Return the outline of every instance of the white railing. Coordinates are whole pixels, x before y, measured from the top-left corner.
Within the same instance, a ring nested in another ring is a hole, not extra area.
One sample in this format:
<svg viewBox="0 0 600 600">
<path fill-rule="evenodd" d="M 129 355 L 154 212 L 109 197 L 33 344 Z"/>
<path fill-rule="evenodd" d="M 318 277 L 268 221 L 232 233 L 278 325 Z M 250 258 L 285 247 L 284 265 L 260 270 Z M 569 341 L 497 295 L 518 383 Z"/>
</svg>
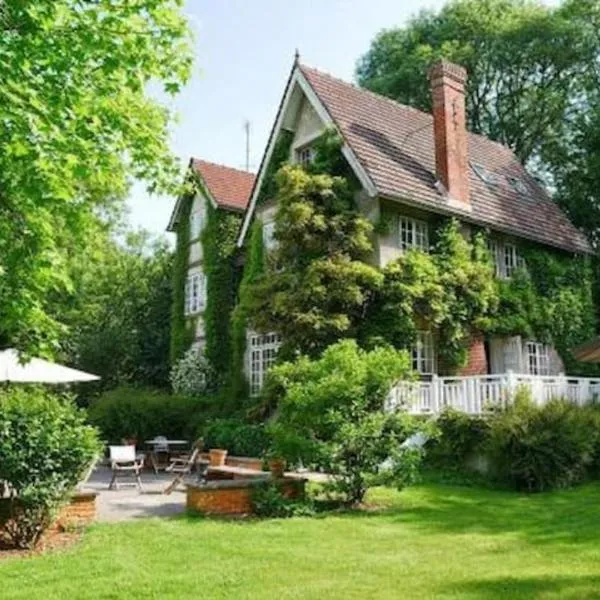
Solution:
<svg viewBox="0 0 600 600">
<path fill-rule="evenodd" d="M 434 377 L 429 381 L 401 382 L 392 389 L 386 403 L 386 410 L 404 409 L 414 414 L 437 414 L 445 408 L 450 407 L 471 414 L 484 414 L 492 409 L 505 406 L 510 403 L 516 391 L 521 387 L 529 388 L 533 401 L 541 406 L 553 398 L 565 398 L 579 405 L 600 399 L 600 378 L 579 378 L 562 375 L 556 376 L 535 376 L 510 373 L 482 376 L 452 377 Z"/>
</svg>

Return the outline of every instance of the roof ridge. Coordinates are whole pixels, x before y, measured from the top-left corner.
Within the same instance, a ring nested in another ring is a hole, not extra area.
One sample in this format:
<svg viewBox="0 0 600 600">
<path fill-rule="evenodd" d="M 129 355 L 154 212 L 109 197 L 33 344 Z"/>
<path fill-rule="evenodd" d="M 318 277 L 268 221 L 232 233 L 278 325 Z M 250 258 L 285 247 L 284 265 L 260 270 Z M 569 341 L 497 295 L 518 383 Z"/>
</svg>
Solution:
<svg viewBox="0 0 600 600">
<path fill-rule="evenodd" d="M 191 159 L 194 162 L 202 163 L 213 166 L 230 170 L 238 172 L 238 173 L 255 177 L 256 173 L 242 169 L 219 163 L 198 158 L 192 156 Z"/>
<path fill-rule="evenodd" d="M 415 112 L 433 119 L 432 113 L 422 110 L 407 104 L 402 103 L 389 97 L 340 78 L 327 72 L 303 63 L 299 63 L 300 70 L 304 68 L 315 72 L 322 76 L 329 78 L 348 87 L 350 87 L 357 91 L 374 97 L 379 100 L 382 100 L 395 106 Z M 480 133 L 474 132 L 467 128 L 467 134 L 478 137 L 495 144 L 508 151 L 514 154 L 513 150 L 505 144 L 499 141 L 493 139 L 484 134 Z"/>
</svg>

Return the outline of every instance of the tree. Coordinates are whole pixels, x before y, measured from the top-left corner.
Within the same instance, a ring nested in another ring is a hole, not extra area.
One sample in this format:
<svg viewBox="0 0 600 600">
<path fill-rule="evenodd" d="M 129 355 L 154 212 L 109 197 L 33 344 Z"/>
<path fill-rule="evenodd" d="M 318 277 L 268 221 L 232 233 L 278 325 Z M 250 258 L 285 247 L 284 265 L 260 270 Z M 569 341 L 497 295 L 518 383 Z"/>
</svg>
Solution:
<svg viewBox="0 0 600 600">
<path fill-rule="evenodd" d="M 591 65 L 595 65 L 599 54 L 598 33 L 593 34 L 593 16 L 598 23 L 598 0 L 571 0 L 556 8 L 546 6 L 532 0 L 454 0 L 437 12 L 422 12 L 410 21 L 406 27 L 386 30 L 377 35 L 368 51 L 360 60 L 357 67 L 357 77 L 360 85 L 404 103 L 425 110 L 431 111 L 431 97 L 426 72 L 434 58 L 444 57 L 463 65 L 468 71 L 467 98 L 468 127 L 473 131 L 484 134 L 511 147 L 524 164 L 538 157 L 545 146 L 563 135 L 561 123 L 581 107 L 579 103 Z"/>
<path fill-rule="evenodd" d="M 179 169 L 167 145 L 171 111 L 150 98 L 147 92 L 148 83 L 161 83 L 166 93 L 175 94 L 189 77 L 192 57 L 187 24 L 181 12 L 182 0 L 32 0 L 5 0 L 0 7 L 0 22 L 3 38 L 0 48 L 0 259 L 0 319 L 3 341 L 30 351 L 51 353 L 62 330 L 49 311 L 48 300 L 55 291 L 69 289 L 67 253 L 85 244 L 98 214 L 121 206 L 131 177 L 143 178 L 154 191 L 172 191 Z"/>
<path fill-rule="evenodd" d="M 108 233 L 100 231 L 90 239 L 87 249 L 71 258 L 70 278 L 75 283 L 72 294 L 59 296 L 55 303 L 56 319 L 68 324 L 68 333 L 62 341 L 66 359 L 77 367 L 102 376 L 101 386 L 108 388 L 121 384 L 133 384 L 166 388 L 169 386 L 169 357 L 172 253 L 164 240 L 153 240 L 145 232 L 129 233 L 122 244 L 113 241 Z"/>
<path fill-rule="evenodd" d="M 268 258 L 267 270 L 253 286 L 251 296 L 250 321 L 258 331 L 275 331 L 282 335 L 287 352 L 301 351 L 313 356 L 340 338 L 355 336 L 369 298 L 382 281 L 382 273 L 365 262 L 372 248 L 369 236 L 373 227 L 358 211 L 355 205 L 354 190 L 347 178 L 329 174 L 309 172 L 297 166 L 286 165 L 280 169 L 276 177 L 277 192 L 276 197 L 277 207 L 275 233 L 277 247 Z"/>
<path fill-rule="evenodd" d="M 369 477 L 377 473 L 381 464 L 392 455 L 398 455 L 401 443 L 419 427 L 407 413 L 387 413 L 382 410 L 386 396 L 395 382 L 409 374 L 408 354 L 384 347 L 368 352 L 359 349 L 354 340 L 344 340 L 327 348 L 320 359 L 311 360 L 304 355 L 295 361 L 275 366 L 269 375 L 271 388 L 280 390 L 277 416 L 270 426 L 275 445 L 274 452 L 292 462 L 321 467 L 334 476 L 334 487 L 348 503 L 356 504 L 362 501 L 367 490 Z"/>
</svg>

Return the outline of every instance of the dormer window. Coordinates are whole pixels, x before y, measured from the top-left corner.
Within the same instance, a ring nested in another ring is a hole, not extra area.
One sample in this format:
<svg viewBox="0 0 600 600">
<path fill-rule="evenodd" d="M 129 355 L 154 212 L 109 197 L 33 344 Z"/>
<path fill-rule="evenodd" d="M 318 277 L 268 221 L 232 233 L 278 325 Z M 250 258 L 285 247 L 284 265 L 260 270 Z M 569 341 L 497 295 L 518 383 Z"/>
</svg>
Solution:
<svg viewBox="0 0 600 600">
<path fill-rule="evenodd" d="M 310 146 L 305 146 L 296 150 L 296 162 L 302 166 L 306 167 L 310 165 L 314 159 L 315 153 L 314 149 Z"/>
</svg>

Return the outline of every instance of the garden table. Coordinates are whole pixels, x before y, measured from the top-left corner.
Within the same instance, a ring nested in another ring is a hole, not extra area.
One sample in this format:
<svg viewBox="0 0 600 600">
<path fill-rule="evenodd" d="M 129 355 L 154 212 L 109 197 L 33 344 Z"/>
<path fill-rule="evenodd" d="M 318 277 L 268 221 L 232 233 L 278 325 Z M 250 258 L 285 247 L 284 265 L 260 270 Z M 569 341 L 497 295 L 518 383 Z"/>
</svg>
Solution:
<svg viewBox="0 0 600 600">
<path fill-rule="evenodd" d="M 165 453 L 169 456 L 177 449 L 183 452 L 189 450 L 190 445 L 188 440 L 175 440 L 163 438 L 156 438 L 145 441 L 146 446 L 149 447 L 149 454 L 152 467 L 157 475 L 159 470 L 165 468 L 168 464 L 168 462 L 161 464 L 158 457 L 159 453 Z"/>
</svg>

